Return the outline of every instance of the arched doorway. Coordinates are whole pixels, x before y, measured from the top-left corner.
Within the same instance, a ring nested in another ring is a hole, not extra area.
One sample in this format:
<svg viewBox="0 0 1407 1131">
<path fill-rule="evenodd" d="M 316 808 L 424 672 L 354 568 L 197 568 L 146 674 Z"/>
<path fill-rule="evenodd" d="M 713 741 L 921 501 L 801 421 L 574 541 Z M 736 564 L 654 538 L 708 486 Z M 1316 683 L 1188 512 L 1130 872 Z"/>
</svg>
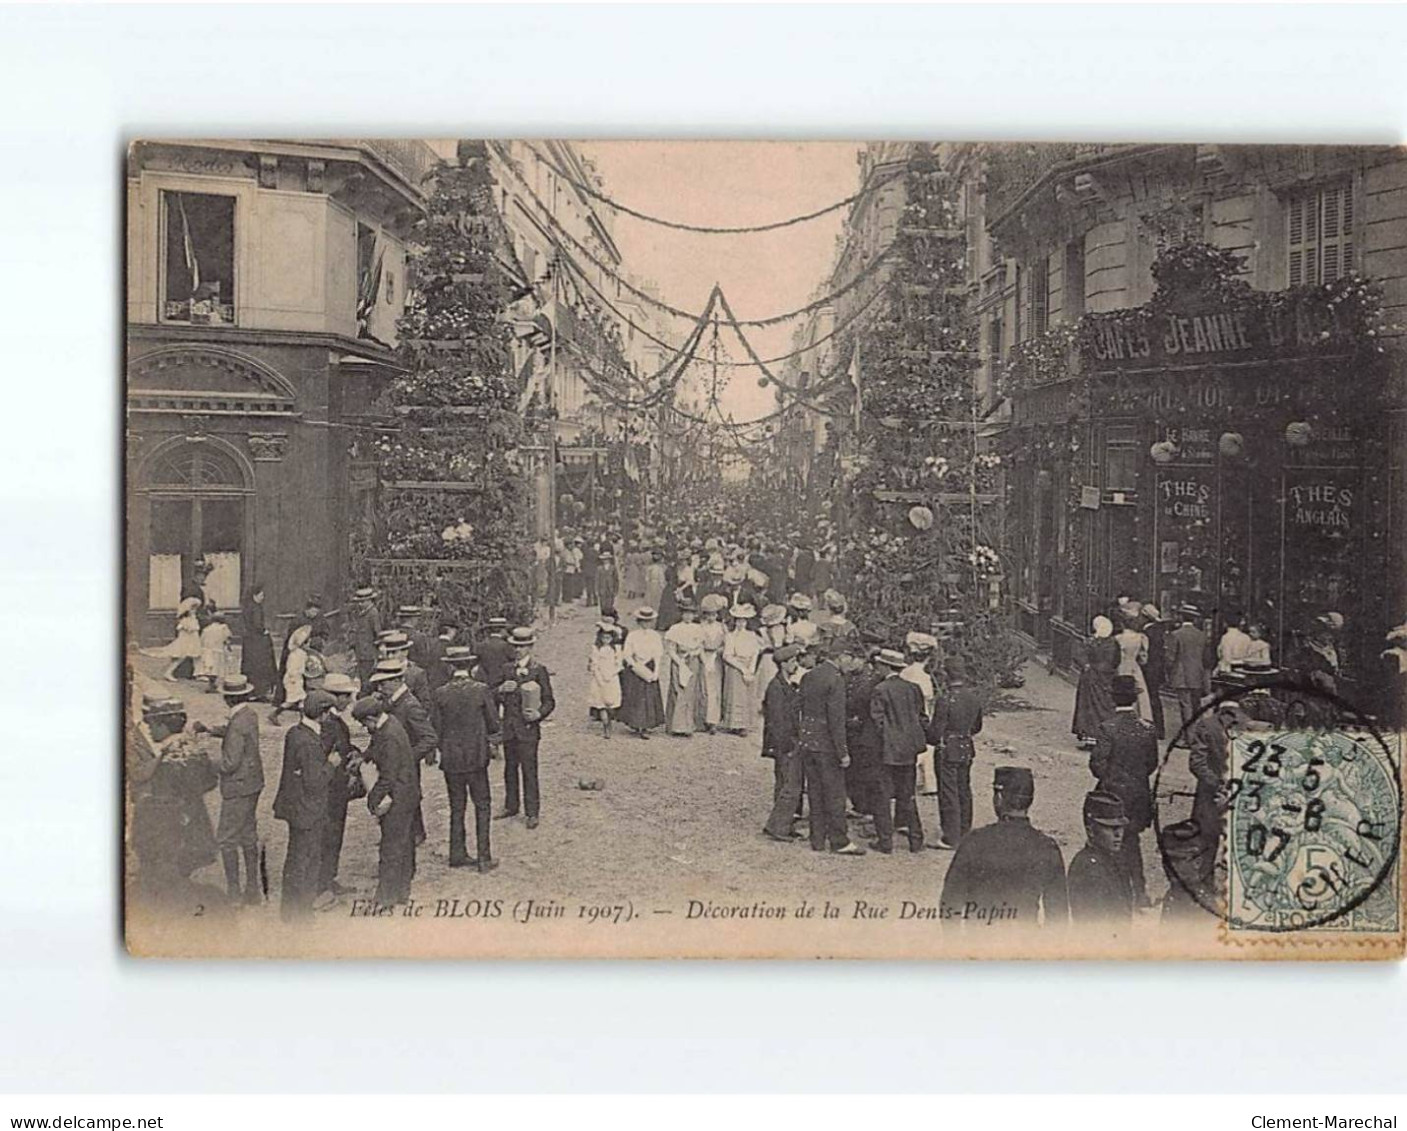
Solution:
<svg viewBox="0 0 1407 1131">
<path fill-rule="evenodd" d="M 160 613 L 175 609 L 199 559 L 211 567 L 205 590 L 220 608 L 238 608 L 252 545 L 252 472 L 238 451 L 224 441 L 205 437 L 170 441 L 153 452 L 141 468 L 137 490 L 145 511 L 145 555 L 147 612 Z"/>
</svg>

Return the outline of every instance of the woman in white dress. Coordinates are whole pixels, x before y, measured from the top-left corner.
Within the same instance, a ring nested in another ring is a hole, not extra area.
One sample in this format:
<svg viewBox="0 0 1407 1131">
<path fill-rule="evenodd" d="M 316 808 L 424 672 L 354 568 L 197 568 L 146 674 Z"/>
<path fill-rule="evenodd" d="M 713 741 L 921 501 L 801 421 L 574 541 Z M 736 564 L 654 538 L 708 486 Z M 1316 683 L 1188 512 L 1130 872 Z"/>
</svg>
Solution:
<svg viewBox="0 0 1407 1131">
<path fill-rule="evenodd" d="M 703 684 L 701 690 L 704 700 L 704 730 L 711 734 L 722 720 L 723 704 L 724 667 L 722 657 L 727 632 L 721 620 L 721 613 L 727 606 L 723 595 L 710 592 L 701 599 L 699 625 L 703 639 L 702 654 Z"/>
<path fill-rule="evenodd" d="M 732 628 L 727 634 L 722 655 L 725 667 L 724 698 L 724 729 L 730 733 L 740 735 L 747 733 L 757 713 L 756 685 L 759 662 L 763 646 L 761 638 L 750 627 L 756 612 L 752 605 L 742 604 L 731 608 Z"/>
<path fill-rule="evenodd" d="M 1147 636 L 1136 627 L 1139 606 L 1132 605 L 1121 609 L 1122 628 L 1114 638 L 1119 647 L 1120 656 L 1116 675 L 1132 675 L 1138 688 L 1138 712 L 1141 719 L 1152 722 L 1151 700 L 1143 669 L 1148 660 L 1149 652 L 1149 642 Z"/>
<path fill-rule="evenodd" d="M 283 710 L 292 709 L 298 713 L 306 696 L 305 676 L 308 658 L 306 647 L 311 635 L 311 626 L 305 624 L 294 629 L 289 639 L 289 649 L 284 668 L 283 679 L 284 694 L 282 703 L 275 708 L 271 721 L 276 725 Z"/>
<path fill-rule="evenodd" d="M 703 671 L 702 659 L 703 637 L 701 626 L 696 622 L 697 610 L 690 598 L 680 599 L 678 607 L 681 619 L 669 628 L 664 637 L 665 653 L 670 662 L 670 675 L 666 708 L 666 726 L 670 734 L 683 737 L 691 736 L 698 727 L 698 716 L 702 713 L 700 700 Z"/>
</svg>

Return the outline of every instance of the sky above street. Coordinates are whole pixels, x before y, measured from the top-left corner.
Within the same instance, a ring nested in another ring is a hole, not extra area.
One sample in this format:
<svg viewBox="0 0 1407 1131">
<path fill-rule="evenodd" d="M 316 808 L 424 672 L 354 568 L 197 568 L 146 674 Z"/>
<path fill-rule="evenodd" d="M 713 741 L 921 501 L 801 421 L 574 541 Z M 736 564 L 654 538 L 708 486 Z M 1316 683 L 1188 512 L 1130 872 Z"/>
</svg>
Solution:
<svg viewBox="0 0 1407 1131">
<path fill-rule="evenodd" d="M 594 162 L 605 183 L 605 194 L 643 213 L 691 224 L 729 226 L 768 223 L 810 212 L 851 195 L 859 185 L 858 144 L 829 142 L 630 142 L 580 142 L 577 148 Z M 676 231 L 617 213 L 612 231 L 632 274 L 655 281 L 665 302 L 688 311 L 702 311 L 715 281 L 721 285 L 738 319 L 765 318 L 801 307 L 824 290 L 845 213 L 844 209 L 773 233 L 714 235 Z M 759 388 L 756 368 L 722 369 L 731 377 L 718 399 L 740 422 L 763 415 L 776 407 L 772 390 Z M 774 327 L 747 329 L 753 346 L 764 359 L 788 352 L 798 319 Z M 721 343 L 726 355 L 741 360 L 746 355 L 726 332 Z M 675 326 L 682 337 L 690 325 L 676 319 Z"/>
</svg>

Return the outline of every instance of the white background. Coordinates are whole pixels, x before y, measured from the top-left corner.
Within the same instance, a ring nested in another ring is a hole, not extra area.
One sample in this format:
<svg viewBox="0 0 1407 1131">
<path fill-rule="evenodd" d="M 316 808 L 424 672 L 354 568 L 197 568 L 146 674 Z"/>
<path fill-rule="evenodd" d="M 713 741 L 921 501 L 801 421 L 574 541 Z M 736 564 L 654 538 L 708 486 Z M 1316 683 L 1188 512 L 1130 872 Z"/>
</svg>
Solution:
<svg viewBox="0 0 1407 1131">
<path fill-rule="evenodd" d="M 0 781 L 0 1091 L 718 1089 L 1375 1091 L 1402 1087 L 1405 984 L 1400 966 L 711 964 L 137 963 L 121 953 L 117 912 L 118 457 L 121 341 L 119 210 L 124 139 L 150 135 L 748 136 L 1400 142 L 1407 119 L 1407 18 L 1401 8 L 842 8 L 224 9 L 172 5 L 153 9 L 8 9 L 0 13 L 0 303 L 3 312 L 0 585 L 7 614 L 0 654 L 5 727 Z"/>
</svg>

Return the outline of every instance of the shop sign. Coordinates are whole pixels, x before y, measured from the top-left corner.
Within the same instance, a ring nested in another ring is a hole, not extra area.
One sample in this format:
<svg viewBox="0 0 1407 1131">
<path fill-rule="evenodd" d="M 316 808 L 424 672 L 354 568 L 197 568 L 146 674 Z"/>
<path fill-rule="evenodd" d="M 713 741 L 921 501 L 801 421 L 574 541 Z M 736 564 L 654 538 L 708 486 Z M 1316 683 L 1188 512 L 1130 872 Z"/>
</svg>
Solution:
<svg viewBox="0 0 1407 1131">
<path fill-rule="evenodd" d="M 1179 463 L 1196 464 L 1210 464 L 1215 462 L 1217 440 L 1213 429 L 1204 427 L 1189 428 L 1170 426 L 1165 431 L 1165 437 L 1177 450 L 1175 461 Z"/>
<path fill-rule="evenodd" d="M 1215 498 L 1213 477 L 1206 473 L 1189 471 L 1160 475 L 1157 490 L 1158 504 L 1161 520 L 1181 524 L 1211 522 Z"/>
<path fill-rule="evenodd" d="M 1322 535 L 1339 536 L 1350 533 L 1353 523 L 1357 476 L 1326 471 L 1322 472 L 1303 472 L 1287 476 L 1284 501 L 1286 526 L 1291 530 Z"/>
<path fill-rule="evenodd" d="M 1123 316 L 1095 322 L 1084 346 L 1086 359 L 1096 368 L 1141 367 L 1280 356 L 1340 349 L 1352 339 L 1332 314 L 1321 306 L 1299 302 L 1271 310 L 1247 308 L 1214 308 L 1197 312 L 1167 313 L 1140 319 Z"/>
</svg>

